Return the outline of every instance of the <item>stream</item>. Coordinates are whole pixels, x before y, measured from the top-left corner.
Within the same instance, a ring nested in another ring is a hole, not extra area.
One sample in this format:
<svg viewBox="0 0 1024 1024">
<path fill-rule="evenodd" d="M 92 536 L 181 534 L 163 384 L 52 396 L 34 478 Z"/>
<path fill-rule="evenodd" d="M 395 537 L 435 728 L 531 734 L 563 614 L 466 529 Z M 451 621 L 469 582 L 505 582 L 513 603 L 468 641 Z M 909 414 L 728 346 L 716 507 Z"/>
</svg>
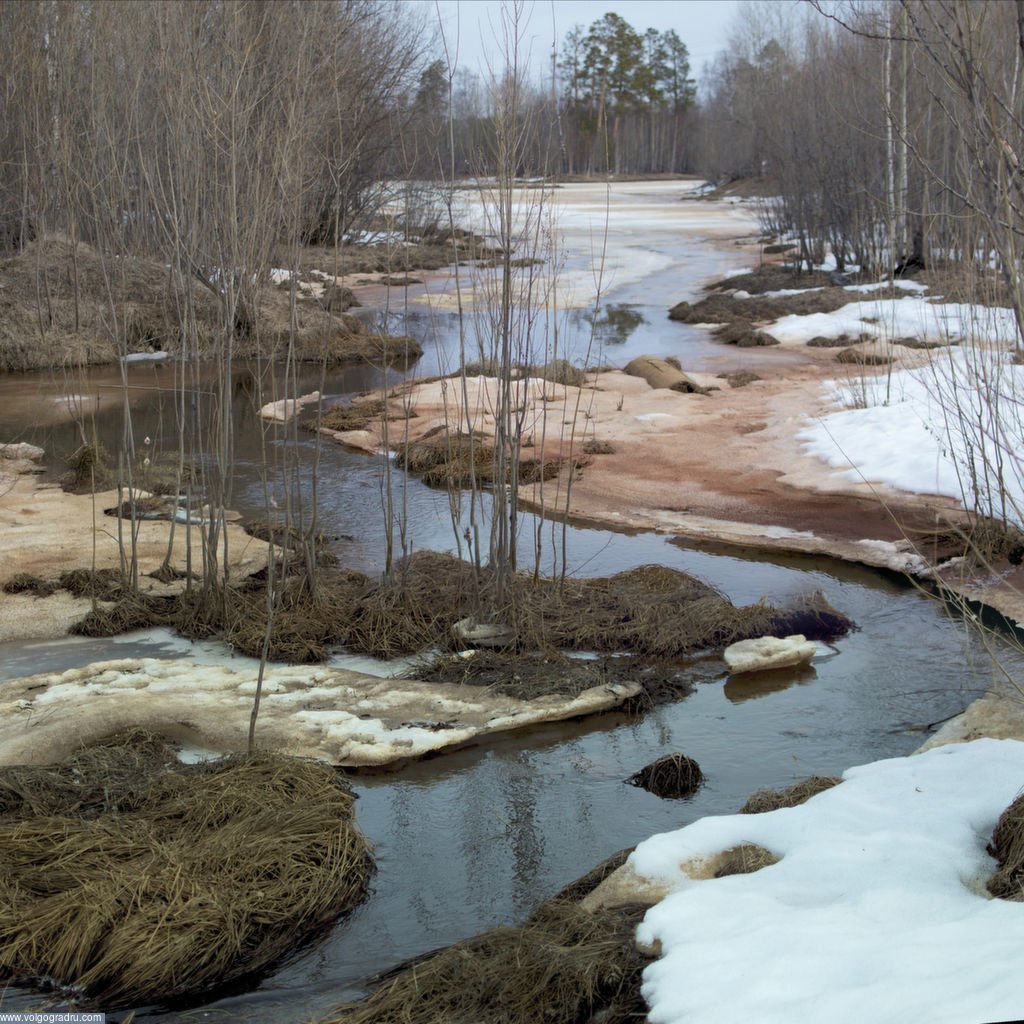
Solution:
<svg viewBox="0 0 1024 1024">
<path fill-rule="evenodd" d="M 809 668 L 700 683 L 690 697 L 636 717 L 614 713 L 507 734 L 388 774 L 355 776 L 357 823 L 374 844 L 378 867 L 370 899 L 320 941 L 253 987 L 184 1011 L 141 1010 L 134 1020 L 308 1021 L 365 992 L 363 979 L 418 954 L 524 918 L 536 905 L 622 847 L 710 814 L 734 812 L 757 787 L 782 787 L 810 774 L 837 774 L 855 764 L 910 753 L 926 738 L 928 727 L 958 712 L 992 682 L 989 656 L 939 603 L 897 577 L 821 558 L 764 558 L 754 551 L 685 547 L 662 535 L 619 533 L 570 525 L 565 529 L 570 573 L 601 576 L 651 562 L 690 571 L 723 591 L 737 605 L 766 598 L 776 604 L 817 590 L 856 621 L 859 629 L 821 652 Z M 740 369 L 765 355 L 717 347 L 700 330 L 666 320 L 666 306 L 695 295 L 702 279 L 741 264 L 743 259 L 712 239 L 699 219 L 696 227 L 665 229 L 648 242 L 659 256 L 646 276 L 609 287 L 601 316 L 601 361 L 622 365 L 638 353 L 676 354 L 689 369 Z M 382 570 L 382 460 L 325 444 L 320 453 L 320 524 L 343 564 L 369 573 Z M 19 643 L 0 646 L 0 679 L 119 657 L 203 656 L 208 648 L 154 631 L 115 639 Z M 30 440 L 51 452 L 50 472 L 60 472 L 60 457 L 77 447 L 76 428 L 44 414 L 69 386 L 49 374 L 0 379 L 0 431 L 5 441 Z M 414 549 L 455 550 L 449 497 L 395 471 Z M 238 401 L 234 504 L 246 517 L 263 515 L 261 426 L 253 409 Z M 688 800 L 661 800 L 622 781 L 636 770 L 668 752 L 683 752 L 701 763 L 707 783 Z M 160 397 L 172 381 L 169 368 L 142 364 L 131 369 L 132 383 L 150 389 L 133 407 L 136 436 L 150 435 L 156 447 L 174 447 L 173 421 Z M 413 312 L 403 327 L 424 342 L 425 356 L 412 372 L 424 374 L 448 368 L 456 335 L 453 314 Z M 323 390 L 335 402 L 399 378 L 397 371 L 366 367 L 331 373 Z M 557 563 L 562 527 L 522 514 L 523 535 L 542 535 L 546 569 Z M 308 482 L 316 446 L 312 434 L 298 435 L 303 480 Z M 118 372 L 98 368 L 80 382 L 88 389 L 117 383 Z M 39 1004 L 37 996 L 7 991 L 3 1008 L 15 1010 Z M 629 200 L 648 202 L 652 219 L 670 200 L 652 189 Z M 121 426 L 114 408 L 99 417 L 114 449 Z M 319 388 L 321 375 L 311 370 L 300 383 L 300 392 Z M 633 242 L 624 225 L 612 242 L 627 249 Z M 1007 645 L 1004 664 L 1019 669 L 1022 661 Z M 271 431 L 270 445 L 291 443 Z"/>
</svg>

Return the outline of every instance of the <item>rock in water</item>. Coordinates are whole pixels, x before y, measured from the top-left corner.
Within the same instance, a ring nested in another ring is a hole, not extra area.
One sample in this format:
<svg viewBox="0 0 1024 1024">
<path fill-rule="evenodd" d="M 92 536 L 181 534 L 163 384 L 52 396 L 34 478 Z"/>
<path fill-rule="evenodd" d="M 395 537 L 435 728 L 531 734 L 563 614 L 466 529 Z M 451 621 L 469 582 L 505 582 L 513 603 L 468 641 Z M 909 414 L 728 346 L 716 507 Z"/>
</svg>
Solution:
<svg viewBox="0 0 1024 1024">
<path fill-rule="evenodd" d="M 745 640 L 732 644 L 725 649 L 723 657 L 731 672 L 736 673 L 755 672 L 801 665 L 809 662 L 816 652 L 816 643 L 807 640 L 803 634 L 794 634 L 781 639 L 771 636 Z"/>
</svg>

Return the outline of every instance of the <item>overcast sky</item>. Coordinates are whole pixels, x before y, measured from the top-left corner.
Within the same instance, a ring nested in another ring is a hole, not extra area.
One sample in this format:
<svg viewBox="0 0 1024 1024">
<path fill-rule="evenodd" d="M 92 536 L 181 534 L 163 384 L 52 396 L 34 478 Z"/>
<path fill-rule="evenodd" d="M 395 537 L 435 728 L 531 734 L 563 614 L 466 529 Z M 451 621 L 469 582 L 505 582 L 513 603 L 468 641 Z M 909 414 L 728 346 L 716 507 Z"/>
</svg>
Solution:
<svg viewBox="0 0 1024 1024">
<path fill-rule="evenodd" d="M 724 48 L 729 23 L 741 0 L 532 0 L 526 0 L 525 7 L 527 18 L 524 36 L 534 66 L 548 68 L 553 40 L 560 48 L 567 32 L 578 24 L 585 28 L 612 10 L 642 34 L 649 27 L 662 31 L 673 28 L 688 48 L 694 75 L 698 78 L 703 65 Z M 421 0 L 435 23 L 439 16 L 451 51 L 458 45 L 458 65 L 474 71 L 488 59 L 496 66 L 501 64 L 501 0 L 431 0 Z"/>
</svg>

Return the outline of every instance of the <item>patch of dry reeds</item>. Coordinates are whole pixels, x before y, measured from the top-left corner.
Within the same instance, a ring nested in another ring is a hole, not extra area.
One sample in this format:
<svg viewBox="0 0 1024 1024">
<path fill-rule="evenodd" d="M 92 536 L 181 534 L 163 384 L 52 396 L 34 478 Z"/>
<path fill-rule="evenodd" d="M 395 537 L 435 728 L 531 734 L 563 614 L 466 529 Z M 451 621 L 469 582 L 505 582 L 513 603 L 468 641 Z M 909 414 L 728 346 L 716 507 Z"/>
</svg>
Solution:
<svg viewBox="0 0 1024 1024">
<path fill-rule="evenodd" d="M 136 733 L 88 748 L 59 765 L 0 768 L 0 972 L 9 983 L 52 986 L 78 991 L 88 1003 L 106 1009 L 187 998 L 266 971 L 363 899 L 373 867 L 368 845 L 353 823 L 353 794 L 332 767 L 314 761 L 263 754 L 186 766 L 176 763 L 172 750 L 157 737 Z"/>
<path fill-rule="evenodd" d="M 677 753 L 664 756 L 632 775 L 625 781 L 629 784 L 645 790 L 658 797 L 671 799 L 689 797 L 699 789 L 704 780 L 704 775 L 698 763 L 694 759 L 682 754 Z"/>
<path fill-rule="evenodd" d="M 991 840 L 986 851 L 997 860 L 999 867 L 987 883 L 987 889 L 995 897 L 1024 903 L 1024 795 L 1016 799 L 1001 815 L 993 832 Z"/>
<path fill-rule="evenodd" d="M 105 569 L 77 568 L 60 573 L 58 578 L 60 586 L 77 597 L 94 597 L 101 600 L 115 600 L 124 592 L 124 582 L 120 570 L 111 568 Z"/>
<path fill-rule="evenodd" d="M 758 381 L 762 379 L 756 372 L 742 370 L 728 373 L 723 373 L 718 375 L 719 379 L 724 379 L 729 384 L 730 388 L 739 388 Z"/>
<path fill-rule="evenodd" d="M 650 659 L 671 659 L 769 633 L 779 611 L 764 603 L 738 608 L 711 586 L 679 570 L 651 565 L 596 579 L 550 579 L 521 574 L 509 581 L 507 609 L 496 611 L 515 632 L 519 651 L 579 650 L 606 653 L 624 652 Z M 485 602 L 493 584 L 491 575 L 453 557 L 423 551 L 408 559 L 393 576 L 367 592 L 356 611 L 348 642 L 351 649 L 384 657 L 417 652 L 433 646 L 454 649 L 451 626 Z"/>
<path fill-rule="evenodd" d="M 780 637 L 801 634 L 808 640 L 830 641 L 838 639 L 856 628 L 854 621 L 830 604 L 819 590 L 775 611 L 767 634 Z"/>
<path fill-rule="evenodd" d="M 155 595 L 127 591 L 113 603 L 104 603 L 93 608 L 89 613 L 70 628 L 72 634 L 88 637 L 107 637 L 119 635 L 134 630 L 172 624 L 176 619 L 178 604 L 177 597 L 166 595 Z"/>
<path fill-rule="evenodd" d="M 894 359 L 891 355 L 873 352 L 866 352 L 853 347 L 841 349 L 834 359 L 840 363 L 861 366 L 885 366 L 893 363 Z"/>
<path fill-rule="evenodd" d="M 500 927 L 427 956 L 381 978 L 375 991 L 364 1002 L 341 1005 L 323 1024 L 521 1024 L 540 1021 L 561 1024 L 598 1020 L 608 1024 L 621 1024 L 644 1019 L 647 1011 L 640 992 L 642 970 L 648 961 L 637 952 L 632 936 L 646 908 L 628 907 L 591 912 L 580 909 L 572 899 L 556 898 L 543 906 L 519 927 Z"/>
<path fill-rule="evenodd" d="M 783 808 L 795 807 L 804 803 L 812 797 L 840 783 L 842 778 L 827 776 L 811 776 L 781 791 L 765 788 L 752 793 L 738 813 L 747 814 L 765 813 Z"/>
<path fill-rule="evenodd" d="M 412 441 L 399 448 L 398 464 L 421 477 L 426 484 L 439 487 L 452 488 L 475 486 L 492 486 L 497 483 L 500 471 L 494 445 L 481 436 L 449 431 L 443 427 L 431 431 L 418 440 Z M 552 456 L 544 459 L 522 455 L 518 459 L 518 483 L 530 484 L 558 476 L 563 460 Z M 504 483 L 511 482 L 511 460 L 507 460 Z"/>
<path fill-rule="evenodd" d="M 9 594 L 31 594 L 32 596 L 44 598 L 50 596 L 60 589 L 60 583 L 54 580 L 47 580 L 34 574 L 18 572 L 3 584 L 3 592 Z"/>
<path fill-rule="evenodd" d="M 349 626 L 347 644 L 350 650 L 386 658 L 423 651 L 436 646 L 446 647 L 453 643 L 451 625 L 468 615 L 479 597 L 482 584 L 471 564 L 449 555 L 423 551 L 402 560 L 391 575 L 368 587 L 360 599 Z"/>
<path fill-rule="evenodd" d="M 757 844 L 745 843 L 729 849 L 722 854 L 714 874 L 715 879 L 733 875 L 753 873 L 778 862 L 779 858 L 768 849 Z"/>
<path fill-rule="evenodd" d="M 547 646 L 603 652 L 623 651 L 650 658 L 675 658 L 706 648 L 713 648 L 764 633 L 773 611 L 766 603 L 736 608 L 723 594 L 687 573 L 661 566 L 647 565 L 599 579 L 535 582 L 525 577 L 517 581 L 521 599 L 516 602 L 518 632 L 530 646 Z"/>
<path fill-rule="evenodd" d="M 779 344 L 777 339 L 765 331 L 752 327 L 748 322 L 730 322 L 714 329 L 712 333 L 717 340 L 725 344 L 733 344 L 740 348 L 773 346 Z"/>
<path fill-rule="evenodd" d="M 319 419 L 308 420 L 304 425 L 312 429 L 318 426 L 329 430 L 340 431 L 362 430 L 367 428 L 370 424 L 378 422 L 386 412 L 386 404 L 382 398 L 370 401 L 362 401 L 349 406 L 335 405 L 323 411 Z"/>
<path fill-rule="evenodd" d="M 61 487 L 68 493 L 79 494 L 105 490 L 115 485 L 117 476 L 111 465 L 109 455 L 102 446 L 84 443 L 67 457 L 68 470 L 61 476 Z"/>
</svg>

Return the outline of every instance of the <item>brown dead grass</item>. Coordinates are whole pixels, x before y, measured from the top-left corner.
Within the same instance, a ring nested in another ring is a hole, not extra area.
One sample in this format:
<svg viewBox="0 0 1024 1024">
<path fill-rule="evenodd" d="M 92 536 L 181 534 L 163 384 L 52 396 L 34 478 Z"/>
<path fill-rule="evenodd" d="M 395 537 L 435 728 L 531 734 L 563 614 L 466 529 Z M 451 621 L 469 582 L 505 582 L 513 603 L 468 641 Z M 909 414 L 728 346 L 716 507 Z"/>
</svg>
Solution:
<svg viewBox="0 0 1024 1024">
<path fill-rule="evenodd" d="M 499 482 L 498 478 L 503 475 L 505 484 L 512 481 L 512 460 L 507 458 L 503 473 L 494 444 L 480 435 L 449 431 L 442 427 L 399 447 L 397 458 L 398 464 L 421 477 L 427 485 L 449 488 L 476 486 L 492 486 Z M 529 484 L 553 478 L 560 472 L 563 460 L 557 457 L 538 458 L 520 454 L 518 460 L 518 484 Z"/>
<path fill-rule="evenodd" d="M 1024 796 L 1020 796 L 1001 814 L 986 851 L 997 860 L 998 868 L 987 883 L 987 889 L 995 897 L 1024 903 Z"/>
<path fill-rule="evenodd" d="M 725 380 L 729 384 L 730 388 L 738 388 L 746 386 L 762 379 L 757 373 L 750 371 L 741 371 L 719 374 L 719 378 Z"/>
<path fill-rule="evenodd" d="M 353 795 L 334 769 L 315 761 L 262 754 L 188 766 L 177 763 L 172 750 L 156 736 L 137 732 L 86 748 L 59 765 L 0 768 L 0 971 L 13 983 L 75 989 L 87 1004 L 107 1009 L 191 997 L 266 970 L 364 899 L 373 866 L 369 848 L 353 822 Z"/>
<path fill-rule="evenodd" d="M 66 236 L 53 235 L 32 241 L 19 255 L 0 261 L 0 274 L 4 285 L 0 292 L 0 373 L 116 361 L 119 343 L 131 352 L 179 349 L 182 341 L 176 310 L 182 297 L 169 271 L 156 261 L 107 257 L 82 242 L 74 246 Z M 197 294 L 198 330 L 200 344 L 209 340 L 216 325 L 217 304 L 213 296 Z M 118 317 L 112 317 L 108 297 L 112 292 L 118 307 Z"/>
<path fill-rule="evenodd" d="M 183 285 L 160 261 L 138 257 L 106 256 L 84 243 L 73 244 L 65 236 L 53 235 L 32 242 L 19 255 L 0 261 L 0 373 L 113 362 L 124 352 L 183 351 L 185 341 L 178 312 L 186 306 Z M 260 290 L 251 329 L 240 329 L 234 343 L 236 356 L 283 357 L 290 341 L 297 359 L 335 363 L 371 361 L 412 362 L 422 353 L 419 344 L 412 338 L 391 338 L 372 333 L 360 320 L 337 310 L 338 303 L 300 302 L 293 325 L 288 290 L 269 287 Z M 196 313 L 189 344 L 202 355 L 211 353 L 222 334 L 220 304 L 211 290 L 198 283 L 191 291 Z"/>
<path fill-rule="evenodd" d="M 832 286 L 788 296 L 764 297 L 752 294 L 747 299 L 715 290 L 695 303 L 681 302 L 669 310 L 669 319 L 686 323 L 727 324 L 736 322 L 757 323 L 771 321 L 790 314 L 828 313 L 856 300 L 856 295 L 841 288 Z M 799 283 L 796 287 L 809 287 Z"/>
<path fill-rule="evenodd" d="M 835 358 L 837 362 L 850 365 L 861 366 L 885 366 L 894 363 L 894 356 L 873 352 L 866 352 L 854 347 L 841 349 Z"/>
<path fill-rule="evenodd" d="M 842 780 L 838 777 L 818 776 L 811 776 L 781 791 L 766 789 L 758 790 L 749 797 L 739 812 L 746 814 L 765 813 L 779 809 L 798 806 L 819 793 L 839 784 Z"/>
<path fill-rule="evenodd" d="M 630 700 L 630 707 L 644 707 L 679 699 L 692 692 L 694 685 L 680 662 L 641 662 L 631 657 L 612 657 L 588 659 L 571 658 L 557 651 L 537 652 L 512 652 L 478 649 L 465 656 L 465 652 L 435 656 L 411 671 L 417 679 L 449 685 L 466 685 L 486 687 L 504 695 L 523 700 L 554 694 L 572 698 L 593 687 L 639 683 L 643 689 L 642 698 Z"/>
<path fill-rule="evenodd" d="M 779 858 L 766 848 L 757 844 L 741 844 L 728 850 L 723 854 L 715 871 L 714 878 L 720 878 L 735 875 L 753 873 L 763 868 L 779 862 Z"/>
<path fill-rule="evenodd" d="M 698 790 L 704 781 L 704 775 L 698 763 L 688 756 L 676 753 L 664 756 L 630 776 L 626 782 L 662 798 L 674 799 L 690 796 Z"/>
<path fill-rule="evenodd" d="M 365 1001 L 341 1005 L 320 1024 L 522 1024 L 536 1022 L 570 1024 L 597 1021 L 607 1024 L 628 1024 L 646 1019 L 646 1007 L 640 991 L 643 969 L 649 961 L 637 952 L 633 936 L 646 908 L 631 906 L 590 912 L 580 909 L 578 903 L 628 857 L 629 850 L 618 853 L 542 905 L 522 925 L 496 928 L 466 941 L 419 958 L 371 981 L 377 987 Z"/>
</svg>

